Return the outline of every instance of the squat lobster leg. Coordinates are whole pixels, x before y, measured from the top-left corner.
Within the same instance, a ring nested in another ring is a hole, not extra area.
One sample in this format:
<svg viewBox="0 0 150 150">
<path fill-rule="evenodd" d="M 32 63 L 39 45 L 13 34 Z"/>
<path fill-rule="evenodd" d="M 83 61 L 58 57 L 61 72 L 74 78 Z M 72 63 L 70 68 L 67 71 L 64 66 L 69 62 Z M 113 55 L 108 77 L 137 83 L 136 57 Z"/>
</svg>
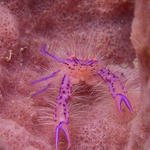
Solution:
<svg viewBox="0 0 150 150">
<path fill-rule="evenodd" d="M 30 97 L 33 97 L 39 94 L 40 94 L 45 91 L 50 87 L 50 85 L 49 83 L 46 87 L 37 92 L 31 95 L 33 96 Z"/>
<path fill-rule="evenodd" d="M 67 64 L 64 60 L 57 57 L 56 55 L 52 54 L 45 50 L 46 46 L 46 44 L 43 44 L 42 49 L 41 47 L 41 52 L 45 55 L 47 55 L 51 57 L 56 60 L 56 61 L 60 63 Z"/>
<path fill-rule="evenodd" d="M 44 81 L 51 78 L 55 77 L 60 71 L 59 69 L 58 71 L 54 72 L 50 75 L 46 77 L 33 81 L 31 84 L 35 84 L 39 82 Z"/>
<path fill-rule="evenodd" d="M 118 100 L 118 98 L 120 98 L 119 101 L 119 105 L 118 107 L 120 112 L 122 111 L 121 106 L 123 100 L 124 102 L 130 111 L 133 112 L 132 108 L 128 99 L 127 96 L 125 96 L 127 92 L 125 89 L 125 88 L 122 83 L 119 79 L 119 77 L 112 73 L 109 69 L 103 68 L 101 69 L 100 69 L 98 73 L 102 78 L 103 80 L 109 84 L 110 90 L 111 93 L 113 98 Z M 120 93 L 124 93 L 124 95 L 122 94 Z"/>
<path fill-rule="evenodd" d="M 44 81 L 51 78 L 55 77 L 60 71 L 59 69 L 58 71 L 54 72 L 50 75 L 46 77 L 33 81 L 31 84 L 35 84 L 39 82 Z M 31 95 L 33 96 L 30 97 L 33 97 L 47 90 L 50 86 L 50 85 L 49 83 L 46 87 L 37 92 Z"/>
</svg>

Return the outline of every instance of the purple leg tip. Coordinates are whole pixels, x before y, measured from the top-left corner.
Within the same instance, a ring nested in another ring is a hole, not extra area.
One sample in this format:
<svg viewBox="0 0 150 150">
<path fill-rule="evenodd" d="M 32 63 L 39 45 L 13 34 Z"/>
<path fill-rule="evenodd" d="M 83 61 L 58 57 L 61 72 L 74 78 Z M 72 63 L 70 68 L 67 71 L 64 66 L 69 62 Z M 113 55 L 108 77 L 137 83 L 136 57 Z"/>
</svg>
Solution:
<svg viewBox="0 0 150 150">
<path fill-rule="evenodd" d="M 68 134 L 66 130 L 65 130 L 63 126 L 64 122 L 61 122 L 58 126 L 57 124 L 56 131 L 56 150 L 58 149 L 59 137 L 59 133 L 60 129 L 63 130 L 64 133 L 66 137 L 68 144 L 67 150 L 68 149 L 69 149 L 71 145 L 70 139 Z"/>
<path fill-rule="evenodd" d="M 46 44 L 43 44 L 41 50 L 41 52 L 45 54 L 45 52 Z"/>
<path fill-rule="evenodd" d="M 120 99 L 119 109 L 120 113 L 122 110 L 121 106 L 123 100 L 124 102 L 130 111 L 133 112 L 132 108 L 128 99 L 127 100 L 127 96 L 126 98 L 125 96 L 121 94 L 117 94 L 118 97 L 119 95 Z"/>
<path fill-rule="evenodd" d="M 58 149 L 58 146 L 59 136 L 60 124 L 56 127 L 56 150 Z"/>
<path fill-rule="evenodd" d="M 71 145 L 70 138 L 69 140 L 69 135 L 67 133 L 64 128 L 61 128 L 64 132 L 67 139 L 68 145 L 67 149 L 69 149 Z"/>
</svg>

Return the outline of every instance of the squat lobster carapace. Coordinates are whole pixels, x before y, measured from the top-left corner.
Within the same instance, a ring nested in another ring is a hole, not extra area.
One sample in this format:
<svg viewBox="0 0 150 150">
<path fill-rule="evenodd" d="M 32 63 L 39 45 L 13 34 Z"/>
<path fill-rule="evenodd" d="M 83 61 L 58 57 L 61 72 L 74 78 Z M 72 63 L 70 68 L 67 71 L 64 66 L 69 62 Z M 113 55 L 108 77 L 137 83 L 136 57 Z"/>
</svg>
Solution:
<svg viewBox="0 0 150 150">
<path fill-rule="evenodd" d="M 56 103 L 54 109 L 53 117 L 53 121 L 55 122 L 56 127 L 55 131 L 56 143 L 56 149 L 58 149 L 59 139 L 59 133 L 61 129 L 64 133 L 68 143 L 68 149 L 71 145 L 71 143 L 68 125 L 69 123 L 69 113 L 68 104 L 71 97 L 71 86 L 75 83 L 77 83 L 81 81 L 89 81 L 96 76 L 98 77 L 100 76 L 104 81 L 105 82 L 109 84 L 111 94 L 115 101 L 117 101 L 119 110 L 120 112 L 122 111 L 121 106 L 122 102 L 124 102 L 129 110 L 133 112 L 132 108 L 129 101 L 127 97 L 127 91 L 126 91 L 124 86 L 120 80 L 119 77 L 112 73 L 109 69 L 105 68 L 97 69 L 98 65 L 100 62 L 99 60 L 95 59 L 88 60 L 84 60 L 80 59 L 73 55 L 71 58 L 63 59 L 60 58 L 52 54 L 45 50 L 46 48 L 46 44 L 44 44 L 41 49 L 41 52 L 45 55 L 47 55 L 54 59 L 57 62 L 63 65 L 61 70 L 60 69 L 48 76 L 38 80 L 33 81 L 32 84 L 35 84 L 39 82 L 45 81 L 51 78 L 57 77 L 59 75 L 63 76 L 60 85 L 60 89 L 58 95 L 56 99 Z M 43 92 L 49 88 L 50 84 L 49 83 L 46 87 L 31 96 L 35 96 Z"/>
</svg>

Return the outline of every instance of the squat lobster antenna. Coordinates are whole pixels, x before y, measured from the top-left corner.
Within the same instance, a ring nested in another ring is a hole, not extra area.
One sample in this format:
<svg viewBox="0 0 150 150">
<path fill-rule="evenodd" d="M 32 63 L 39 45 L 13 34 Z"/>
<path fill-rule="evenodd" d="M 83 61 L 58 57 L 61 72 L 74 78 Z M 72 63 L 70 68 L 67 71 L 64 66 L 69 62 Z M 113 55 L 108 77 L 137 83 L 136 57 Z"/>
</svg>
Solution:
<svg viewBox="0 0 150 150">
<path fill-rule="evenodd" d="M 46 44 L 43 44 L 42 49 L 41 47 L 41 52 L 45 55 L 47 55 L 51 57 L 56 60 L 56 61 L 60 63 L 67 64 L 65 61 L 57 57 L 56 55 L 52 54 L 45 50 L 46 48 Z"/>
</svg>

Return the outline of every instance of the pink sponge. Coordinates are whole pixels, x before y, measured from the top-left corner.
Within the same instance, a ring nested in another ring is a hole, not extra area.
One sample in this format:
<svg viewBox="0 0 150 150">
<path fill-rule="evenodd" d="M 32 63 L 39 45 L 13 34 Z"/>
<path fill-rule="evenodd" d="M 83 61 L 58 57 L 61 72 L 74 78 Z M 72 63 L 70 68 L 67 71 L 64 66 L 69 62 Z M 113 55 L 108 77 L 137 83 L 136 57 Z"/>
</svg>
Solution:
<svg viewBox="0 0 150 150">
<path fill-rule="evenodd" d="M 16 41 L 19 37 L 18 25 L 16 19 L 7 8 L 0 6 L 0 15 L 1 13 L 0 18 L 0 48 L 5 48 L 3 47 L 11 48 L 13 44 L 14 45 L 16 42 Z"/>
</svg>

